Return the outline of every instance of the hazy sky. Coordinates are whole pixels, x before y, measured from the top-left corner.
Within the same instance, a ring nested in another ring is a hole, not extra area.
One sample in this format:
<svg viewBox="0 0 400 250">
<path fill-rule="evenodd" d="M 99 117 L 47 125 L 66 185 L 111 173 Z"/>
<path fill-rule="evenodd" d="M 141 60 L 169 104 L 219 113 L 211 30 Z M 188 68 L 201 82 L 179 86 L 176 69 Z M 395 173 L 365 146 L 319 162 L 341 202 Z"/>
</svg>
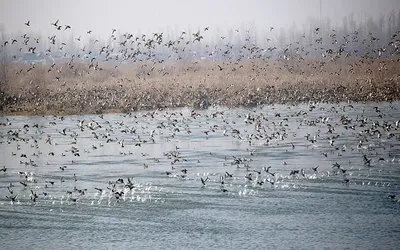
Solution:
<svg viewBox="0 0 400 250">
<path fill-rule="evenodd" d="M 160 31 L 168 27 L 172 29 L 185 30 L 190 26 L 194 31 L 201 27 L 210 26 L 210 30 L 233 28 L 238 28 L 244 25 L 252 24 L 260 30 L 273 26 L 277 28 L 291 25 L 295 22 L 300 24 L 310 17 L 319 18 L 320 0 L 201 0 L 197 1 L 183 0 L 147 0 L 134 1 L 122 0 L 104 1 L 96 0 L 74 1 L 40 0 L 36 1 L 28 0 L 0 0 L 0 22 L 8 33 L 32 31 L 40 32 L 44 35 L 49 35 L 56 32 L 55 27 L 49 24 L 59 19 L 59 25 L 70 25 L 74 36 L 85 35 L 87 30 L 93 30 L 94 35 L 108 36 L 113 28 L 117 29 L 121 32 L 130 32 L 135 33 L 139 31 L 146 33 Z M 397 13 L 400 8 L 400 0 L 322 0 L 322 16 L 331 18 L 333 24 L 340 24 L 343 17 L 353 11 L 356 17 L 372 16 L 376 18 L 381 14 L 388 14 L 394 9 Z M 23 25 L 30 19 L 30 27 Z"/>
</svg>

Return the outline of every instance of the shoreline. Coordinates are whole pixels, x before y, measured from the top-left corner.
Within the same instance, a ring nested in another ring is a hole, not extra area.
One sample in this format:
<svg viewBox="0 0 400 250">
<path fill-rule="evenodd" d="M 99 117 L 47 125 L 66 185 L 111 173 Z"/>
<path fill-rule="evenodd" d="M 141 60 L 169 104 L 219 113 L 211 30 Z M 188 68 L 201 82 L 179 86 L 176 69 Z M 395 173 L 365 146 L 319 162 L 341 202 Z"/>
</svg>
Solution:
<svg viewBox="0 0 400 250">
<path fill-rule="evenodd" d="M 16 76 L 15 72 L 20 72 L 27 65 L 20 64 L 10 65 L 8 83 L 3 85 L 0 94 L 0 115 L 68 115 L 114 113 L 128 113 L 136 111 L 188 107 L 195 109 L 205 109 L 212 106 L 233 107 L 253 107 L 261 105 L 282 104 L 297 104 L 311 102 L 336 103 L 343 102 L 390 102 L 400 100 L 400 69 L 398 60 L 389 59 L 372 61 L 354 66 L 354 60 L 327 62 L 320 68 L 315 68 L 321 61 L 311 61 L 307 63 L 292 65 L 289 69 L 286 62 L 274 61 L 254 61 L 244 62 L 239 65 L 232 63 L 224 63 L 222 71 L 218 62 L 192 62 L 178 63 L 162 68 L 165 73 L 157 73 L 157 68 L 149 73 L 140 75 L 140 65 L 123 65 L 117 69 L 105 64 L 101 71 L 83 72 L 65 69 L 61 78 L 56 74 L 46 73 L 47 65 L 39 65 L 31 72 Z M 76 67 L 85 67 L 77 63 Z"/>
<path fill-rule="evenodd" d="M 305 84 L 295 87 L 291 85 L 283 87 L 269 87 L 267 91 L 257 89 L 253 92 L 244 90 L 234 93 L 240 97 L 233 100 L 229 100 L 234 96 L 228 96 L 219 89 L 209 89 L 210 93 L 204 92 L 202 97 L 189 98 L 168 103 L 168 98 L 151 102 L 149 99 L 134 99 L 131 103 L 123 101 L 124 88 L 118 94 L 114 94 L 114 99 L 121 100 L 114 103 L 110 103 L 110 99 L 104 98 L 99 98 L 99 96 L 87 91 L 79 93 L 78 96 L 92 96 L 86 99 L 89 101 L 97 100 L 97 104 L 84 106 L 75 99 L 70 101 L 68 106 L 62 104 L 64 98 L 60 97 L 55 101 L 51 95 L 47 100 L 42 97 L 46 105 L 33 106 L 33 101 L 26 100 L 3 106 L 0 112 L 0 116 L 15 116 L 24 115 L 28 116 L 45 115 L 82 115 L 116 113 L 129 113 L 139 111 L 150 111 L 160 109 L 188 108 L 197 109 L 206 109 L 210 107 L 217 106 L 229 108 L 242 107 L 252 108 L 257 106 L 278 104 L 295 105 L 312 102 L 333 104 L 344 102 L 350 103 L 371 102 L 391 102 L 400 100 L 400 83 L 386 83 L 373 87 L 347 88 L 343 86 L 331 86 L 323 89 L 321 86 L 312 86 Z M 196 89 L 186 95 L 192 97 L 200 90 Z M 111 89 L 107 92 L 101 92 L 107 96 L 116 91 Z M 142 95 L 150 95 L 153 93 L 143 91 Z M 171 97 L 166 95 L 168 93 L 158 93 L 162 96 Z M 216 92 L 221 93 L 221 96 L 216 95 Z M 101 103 L 105 104 L 102 108 Z M 16 98 L 11 96 L 10 99 Z M 113 107 L 106 107 L 108 105 Z"/>
</svg>

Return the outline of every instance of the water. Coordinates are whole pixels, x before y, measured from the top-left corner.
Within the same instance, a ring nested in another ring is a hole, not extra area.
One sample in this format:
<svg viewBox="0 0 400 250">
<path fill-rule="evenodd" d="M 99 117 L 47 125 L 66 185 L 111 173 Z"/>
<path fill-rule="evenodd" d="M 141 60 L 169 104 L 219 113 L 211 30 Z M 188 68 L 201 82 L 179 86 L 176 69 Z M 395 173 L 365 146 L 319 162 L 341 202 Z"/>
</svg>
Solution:
<svg viewBox="0 0 400 250">
<path fill-rule="evenodd" d="M 0 118 L 1 149 L 0 170 L 4 165 L 7 170 L 0 172 L 0 249 L 85 248 L 159 248 L 194 249 L 208 247 L 224 249 L 396 249 L 400 243 L 400 160 L 400 125 L 400 102 L 386 103 L 328 105 L 324 104 L 292 106 L 277 105 L 251 109 L 239 108 L 232 109 L 218 108 L 192 112 L 188 109 L 181 109 L 133 113 L 58 117 L 22 116 Z M 387 195 L 397 195 L 393 200 Z"/>
</svg>

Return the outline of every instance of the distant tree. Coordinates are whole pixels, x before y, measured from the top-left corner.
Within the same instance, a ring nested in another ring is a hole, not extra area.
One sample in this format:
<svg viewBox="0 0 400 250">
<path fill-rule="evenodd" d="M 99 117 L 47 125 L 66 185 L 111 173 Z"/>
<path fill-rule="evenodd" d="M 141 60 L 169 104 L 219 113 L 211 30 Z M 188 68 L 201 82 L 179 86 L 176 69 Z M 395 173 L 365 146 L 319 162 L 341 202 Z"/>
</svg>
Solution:
<svg viewBox="0 0 400 250">
<path fill-rule="evenodd" d="M 355 13 L 351 12 L 348 19 L 348 23 L 350 31 L 350 32 L 354 32 L 356 29 L 356 22 L 354 16 L 354 14 Z"/>
<path fill-rule="evenodd" d="M 293 22 L 288 31 L 289 41 L 290 43 L 294 43 L 299 37 L 298 37 L 296 24 L 297 23 Z"/>
<path fill-rule="evenodd" d="M 348 24 L 348 18 L 346 15 L 344 18 L 343 16 L 342 23 L 342 35 L 344 36 L 348 34 L 349 33 Z"/>
<path fill-rule="evenodd" d="M 71 54 L 75 54 L 77 52 L 76 49 L 76 42 L 73 35 L 73 32 L 70 32 L 70 33 L 67 44 L 68 45 L 67 52 Z"/>
<path fill-rule="evenodd" d="M 278 34 L 276 41 L 277 40 L 279 48 L 282 49 L 284 48 L 285 44 L 284 44 L 286 41 L 286 33 L 284 29 L 282 27 L 279 32 L 279 36 Z"/>
<path fill-rule="evenodd" d="M 385 18 L 383 14 L 381 14 L 378 20 L 378 27 L 375 32 L 377 33 L 375 35 L 380 38 L 380 40 L 379 45 L 382 46 L 383 44 L 387 44 L 387 35 L 386 37 L 384 33 L 385 27 Z"/>
<path fill-rule="evenodd" d="M 400 8 L 397 15 L 396 30 L 400 30 Z"/>
<path fill-rule="evenodd" d="M 395 24 L 394 26 L 395 22 L 395 15 L 393 11 L 391 14 L 390 13 L 387 19 L 387 32 L 390 37 L 394 32 L 395 30 Z"/>
<path fill-rule="evenodd" d="M 8 76 L 9 66 L 9 62 L 8 47 L 5 43 L 7 39 L 4 26 L 2 23 L 0 26 L 0 41 L 1 45 L 0 50 L 0 97 L 1 99 L 0 104 L 2 107 L 2 102 L 4 95 L 4 90 L 5 86 L 7 86 L 9 82 Z"/>
</svg>

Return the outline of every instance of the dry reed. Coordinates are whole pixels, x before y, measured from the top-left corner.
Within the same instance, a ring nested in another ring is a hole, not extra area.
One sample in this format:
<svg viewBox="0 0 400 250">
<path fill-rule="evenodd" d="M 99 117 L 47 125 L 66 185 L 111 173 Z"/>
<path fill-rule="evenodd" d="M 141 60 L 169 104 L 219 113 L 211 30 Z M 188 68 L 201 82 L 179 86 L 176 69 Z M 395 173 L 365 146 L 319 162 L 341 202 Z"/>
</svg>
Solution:
<svg viewBox="0 0 400 250">
<path fill-rule="evenodd" d="M 28 64 L 8 64 L 8 81 L 1 86 L 2 97 L 0 103 L 0 113 L 5 114 L 72 114 L 114 112 L 129 112 L 138 110 L 188 106 L 195 108 L 206 108 L 211 105 L 217 105 L 230 107 L 241 106 L 252 106 L 277 103 L 293 104 L 310 101 L 335 103 L 339 102 L 392 101 L 400 99 L 400 70 L 398 58 L 384 59 L 363 62 L 358 58 L 349 58 L 334 61 L 326 60 L 306 60 L 301 62 L 277 60 L 266 61 L 260 60 L 251 60 L 239 62 L 214 62 L 210 61 L 190 62 L 139 63 L 114 66 L 101 63 L 96 70 L 84 63 L 58 64 L 49 71 L 50 65 L 37 65 L 32 70 Z"/>
</svg>

